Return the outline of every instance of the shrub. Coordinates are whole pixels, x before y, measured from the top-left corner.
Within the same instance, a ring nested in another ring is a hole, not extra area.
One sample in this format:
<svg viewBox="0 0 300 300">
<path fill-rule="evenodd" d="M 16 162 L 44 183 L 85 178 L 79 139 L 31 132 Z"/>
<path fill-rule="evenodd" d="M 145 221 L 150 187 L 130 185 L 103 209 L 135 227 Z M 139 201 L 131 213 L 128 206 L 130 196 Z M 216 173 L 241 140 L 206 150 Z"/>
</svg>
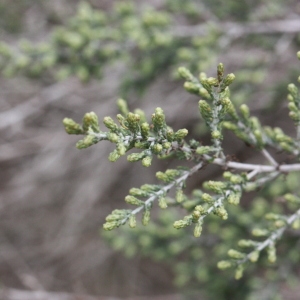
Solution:
<svg viewBox="0 0 300 300">
<path fill-rule="evenodd" d="M 54 30 L 49 42 L 36 46 L 24 41 L 14 50 L 2 42 L 0 49 L 0 69 L 5 76 L 13 76 L 17 74 L 38 78 L 44 74 L 58 80 L 74 75 L 84 82 L 101 77 L 112 64 L 119 65 L 126 70 L 120 93 L 123 98 L 128 98 L 134 92 L 140 96 L 150 82 L 167 70 L 174 80 L 184 80 L 185 90 L 201 99 L 198 103 L 199 112 L 211 138 L 211 143 L 201 143 L 200 136 L 189 138 L 187 128 L 173 128 L 168 125 L 168 112 L 157 106 L 150 118 L 142 109 L 129 110 L 127 102 L 121 98 L 116 102 L 120 113 L 114 118 L 106 115 L 100 128 L 96 112 L 86 113 L 80 124 L 69 118 L 62 120 L 67 133 L 84 136 L 76 144 L 77 149 L 84 149 L 105 140 L 116 145 L 108 158 L 113 163 L 126 154 L 129 162 L 141 162 L 143 167 L 149 167 L 154 159 L 172 159 L 178 162 L 178 167 L 157 172 L 158 184 L 146 184 L 131 189 L 124 201 L 135 208 L 113 210 L 106 218 L 104 235 L 114 248 L 122 251 L 130 258 L 138 252 L 161 262 L 169 263 L 175 273 L 175 283 L 191 297 L 199 297 L 199 290 L 213 299 L 257 299 L 257 292 L 262 290 L 268 281 L 273 294 L 264 297 L 277 297 L 274 285 L 287 279 L 292 282 L 298 271 L 299 253 L 300 197 L 297 193 L 299 177 L 295 172 L 300 170 L 299 158 L 300 144 L 300 99 L 298 88 L 292 83 L 288 85 L 288 102 L 289 116 L 296 126 L 296 136 L 291 136 L 278 127 L 264 126 L 257 117 L 251 115 L 247 102 L 248 96 L 261 87 L 260 83 L 267 73 L 264 59 L 249 59 L 237 74 L 226 73 L 223 63 L 218 64 L 214 77 L 208 77 L 202 70 L 208 70 L 229 43 L 236 41 L 239 37 L 253 39 L 255 44 L 267 51 L 272 51 L 273 43 L 259 35 L 254 38 L 248 35 L 261 33 L 260 28 L 239 23 L 225 22 L 222 27 L 214 18 L 212 23 L 201 26 L 193 25 L 204 18 L 200 3 L 193 1 L 168 1 L 159 9 L 148 8 L 140 10 L 130 2 L 119 2 L 107 16 L 103 11 L 92 9 L 88 3 L 80 3 L 77 15 L 66 24 Z M 259 163 L 240 162 L 224 147 L 228 132 L 232 131 L 234 135 L 264 159 Z M 231 0 L 224 11 L 217 1 L 204 1 L 216 14 L 220 20 L 229 15 L 236 19 L 255 20 L 255 14 L 251 14 L 251 2 L 244 1 L 247 5 L 235 4 Z M 211 165 L 218 165 L 223 171 L 223 178 L 208 178 L 196 189 L 190 192 L 187 187 L 189 178 L 207 170 Z M 274 6 L 274 15 L 278 16 L 284 2 L 278 0 Z M 175 21 L 179 14 L 189 26 L 177 25 Z M 262 20 L 266 17 L 260 5 L 252 3 L 260 13 Z M 278 154 L 289 162 L 284 164 L 282 158 L 278 159 Z M 154 213 L 155 207 L 159 207 L 162 211 Z M 233 16 L 237 8 L 241 13 Z"/>
</svg>

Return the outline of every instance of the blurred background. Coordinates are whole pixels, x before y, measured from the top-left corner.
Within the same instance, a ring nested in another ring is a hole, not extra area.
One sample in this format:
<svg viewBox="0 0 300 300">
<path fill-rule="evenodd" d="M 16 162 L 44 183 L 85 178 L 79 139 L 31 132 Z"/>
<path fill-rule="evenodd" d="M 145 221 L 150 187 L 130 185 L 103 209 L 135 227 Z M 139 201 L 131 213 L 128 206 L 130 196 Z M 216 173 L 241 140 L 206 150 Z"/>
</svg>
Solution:
<svg viewBox="0 0 300 300">
<path fill-rule="evenodd" d="M 59 81 L 50 71 L 29 77 L 21 72 L 0 77 L 0 298 L 4 300 L 131 299 L 183 299 L 181 287 L 191 282 L 181 282 L 170 265 L 152 259 L 151 254 L 142 255 L 138 248 L 124 256 L 122 243 L 116 244 L 103 237 L 102 228 L 106 215 L 113 209 L 126 207 L 123 199 L 127 195 L 129 188 L 155 182 L 154 172 L 176 165 L 171 161 L 156 161 L 147 170 L 139 164 L 128 164 L 125 156 L 115 163 L 109 163 L 107 157 L 114 147 L 106 141 L 84 150 L 75 149 L 78 136 L 67 136 L 61 123 L 64 117 L 70 117 L 79 122 L 86 111 L 95 111 L 101 121 L 104 116 L 115 116 L 118 112 L 115 104 L 118 96 L 124 96 L 128 101 L 130 109 L 143 108 L 149 117 L 158 105 L 166 112 L 168 122 L 174 129 L 189 128 L 190 136 L 209 144 L 209 137 L 196 109 L 198 98 L 185 92 L 181 82 L 176 74 L 176 68 L 181 65 L 191 68 L 195 75 L 202 71 L 214 77 L 217 62 L 224 62 L 227 73 L 234 72 L 237 78 L 232 91 L 232 100 L 238 105 L 246 101 L 253 114 L 261 118 L 263 124 L 281 126 L 287 133 L 294 134 L 293 123 L 287 118 L 286 87 L 289 82 L 296 82 L 299 72 L 299 63 L 296 57 L 300 42 L 300 3 L 291 0 L 261 1 L 221 1 L 217 0 L 181 1 L 148 0 L 144 1 L 133 1 L 134 17 L 139 19 L 146 8 L 151 12 L 167 12 L 172 23 L 165 29 L 173 39 L 168 45 L 136 46 L 124 50 L 132 60 L 119 58 L 111 64 L 104 62 L 100 79 L 96 78 L 92 72 L 87 80 L 82 72 L 69 73 L 67 78 Z M 76 15 L 79 1 L 72 0 L 28 0 L 20 1 L 0 0 L 0 39 L 14 51 L 18 51 L 20 40 L 27 39 L 32 46 L 49 42 L 56 28 L 65 24 Z M 235 155 L 242 161 L 260 161 L 259 156 L 229 134 L 225 147 L 229 155 Z M 110 16 L 114 14 L 116 1 L 89 0 L 91 7 L 101 11 L 108 16 L 106 28 L 122 32 L 122 22 L 110 22 Z M 205 178 L 217 177 L 222 170 L 212 167 L 192 181 L 189 188 L 197 187 Z M 299 299 L 299 291 L 283 285 L 280 290 L 285 299 Z M 187 299 L 208 299 L 200 288 L 198 297 L 186 295 Z M 238 299 L 224 295 L 218 299 Z M 118 231 L 113 235 L 120 236 L 123 231 Z"/>
</svg>

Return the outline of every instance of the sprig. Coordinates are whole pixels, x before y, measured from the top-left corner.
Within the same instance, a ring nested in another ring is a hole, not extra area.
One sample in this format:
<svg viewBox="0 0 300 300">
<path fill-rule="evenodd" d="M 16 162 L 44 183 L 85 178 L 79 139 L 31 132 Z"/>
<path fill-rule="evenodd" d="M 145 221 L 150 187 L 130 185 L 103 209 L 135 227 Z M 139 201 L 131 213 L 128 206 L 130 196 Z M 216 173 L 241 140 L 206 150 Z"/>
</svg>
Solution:
<svg viewBox="0 0 300 300">
<path fill-rule="evenodd" d="M 156 173 L 158 178 L 167 184 L 161 186 L 153 185 L 149 185 L 143 186 L 139 189 L 130 189 L 130 195 L 125 197 L 125 201 L 130 204 L 139 206 L 133 210 L 123 210 L 121 215 L 119 210 L 112 212 L 106 219 L 106 223 L 102 226 L 107 230 L 111 230 L 125 224 L 129 221 L 130 227 L 135 227 L 135 221 L 133 226 L 131 225 L 130 220 L 135 219 L 135 215 L 142 211 L 143 211 L 143 219 L 142 221 L 143 225 L 147 225 L 149 221 L 150 217 L 150 211 L 155 200 L 159 200 L 159 206 L 162 208 L 166 208 L 167 205 L 165 197 L 170 190 L 176 186 L 182 186 L 189 176 L 191 176 L 198 171 L 203 167 L 203 163 L 201 162 L 189 170 L 184 171 L 180 170 L 168 170 L 164 173 L 160 172 Z M 135 197 L 142 197 L 147 198 L 143 201 Z"/>
<path fill-rule="evenodd" d="M 175 149 L 179 149 L 183 142 L 184 137 L 189 133 L 186 129 L 180 129 L 174 132 L 171 127 L 167 126 L 164 113 L 159 106 L 152 115 L 152 123 L 147 123 L 144 119 L 144 113 L 140 110 L 137 111 L 138 113 L 127 112 L 124 105 L 126 105 L 123 99 L 118 99 L 118 105 L 121 111 L 128 115 L 117 114 L 118 124 L 110 117 L 105 117 L 103 121 L 104 125 L 110 131 L 100 131 L 97 115 L 93 112 L 86 114 L 83 119 L 83 124 L 81 125 L 66 117 L 63 121 L 66 132 L 70 134 L 83 134 L 86 136 L 75 145 L 79 149 L 87 148 L 103 140 L 107 140 L 116 145 L 115 150 L 109 154 L 109 160 L 114 162 L 133 148 L 143 151 L 131 153 L 126 158 L 130 162 L 142 161 L 143 166 L 148 167 L 151 165 L 152 157 L 155 155 L 161 158 L 169 155 Z"/>
<path fill-rule="evenodd" d="M 138 149 L 140 151 L 131 153 L 127 156 L 129 162 L 141 161 L 144 166 L 150 166 L 152 157 L 167 158 L 172 155 L 182 159 L 193 161 L 194 166 L 187 169 L 180 168 L 157 172 L 156 176 L 163 184 L 146 184 L 138 188 L 132 188 L 124 201 L 137 207 L 133 209 L 114 210 L 106 219 L 104 229 L 111 230 L 128 223 L 132 229 L 137 226 L 136 215 L 142 211 L 142 224 L 147 225 L 150 220 L 151 209 L 156 201 L 163 210 L 171 206 L 184 208 L 188 213 L 182 219 L 175 221 L 173 225 L 177 230 L 193 225 L 195 237 L 200 237 L 206 216 L 215 215 L 225 221 L 231 217 L 228 213 L 228 205 L 239 205 L 242 197 L 243 193 L 255 190 L 265 185 L 281 175 L 300 170 L 300 163 L 280 164 L 265 147 L 269 146 L 298 156 L 298 137 L 293 138 L 285 134 L 278 128 L 263 127 L 256 117 L 251 117 L 249 108 L 245 105 L 241 106 L 238 113 L 229 97 L 229 87 L 233 82 L 235 78 L 234 74 L 225 75 L 224 66 L 220 63 L 217 68 L 217 77 L 208 77 L 202 73 L 196 79 L 188 69 L 182 67 L 178 71 L 181 77 L 186 80 L 183 87 L 189 92 L 195 94 L 202 98 L 198 104 L 200 115 L 210 130 L 211 138 L 211 145 L 203 145 L 196 140 L 186 141 L 188 132 L 185 128 L 175 131 L 167 125 L 165 113 L 160 107 L 156 108 L 151 117 L 151 122 L 147 122 L 145 115 L 141 110 L 130 112 L 126 103 L 123 99 L 119 99 L 117 103 L 121 114 L 117 115 L 118 123 L 110 117 L 105 117 L 103 122 L 108 131 L 101 131 L 98 122 L 97 116 L 92 112 L 85 115 L 81 125 L 70 119 L 64 119 L 65 130 L 70 134 L 82 134 L 86 136 L 76 144 L 79 149 L 84 148 L 106 139 L 117 146 L 109 156 L 109 161 L 115 161 L 130 150 Z M 267 228 L 252 230 L 255 237 L 267 237 L 264 241 L 247 240 L 243 239 L 239 242 L 239 246 L 253 249 L 249 253 L 233 249 L 228 250 L 229 260 L 219 262 L 218 267 L 224 269 L 231 267 L 236 267 L 236 280 L 242 277 L 245 263 L 249 261 L 256 262 L 262 250 L 267 249 L 270 262 L 274 262 L 276 257 L 275 244 L 281 237 L 284 231 L 293 224 L 294 229 L 300 226 L 299 216 L 300 210 L 288 216 L 271 212 L 265 216 L 272 224 Z M 229 159 L 222 144 L 224 128 L 231 129 L 237 137 L 258 150 L 267 162 L 263 164 L 254 164 L 243 162 L 239 162 Z M 196 199 L 189 199 L 184 192 L 187 179 L 208 164 L 215 164 L 226 169 L 223 175 L 224 179 L 219 181 L 209 180 L 203 183 L 203 188 L 209 191 L 196 190 Z M 298 92 L 295 86 L 289 84 L 289 109 L 294 113 L 292 118 L 298 129 L 299 123 L 295 116 L 300 104 Z M 296 203 L 300 202 L 298 197 L 289 194 L 285 196 L 288 201 Z M 175 188 L 175 195 L 174 199 L 167 198 L 167 194 Z"/>
<path fill-rule="evenodd" d="M 265 249 L 267 249 L 267 255 L 269 263 L 273 264 L 276 260 L 276 250 L 275 246 L 276 242 L 280 239 L 283 234 L 289 227 L 293 227 L 295 229 L 300 229 L 300 209 L 293 214 L 289 216 L 278 215 L 271 213 L 267 213 L 266 218 L 271 221 L 274 221 L 273 226 L 273 230 L 267 229 L 261 229 L 257 228 L 253 229 L 252 234 L 255 237 L 267 237 L 263 241 L 247 240 L 241 240 L 237 243 L 240 248 L 247 249 L 251 248 L 251 251 L 247 253 L 232 249 L 228 250 L 228 256 L 232 259 L 230 260 L 220 261 L 217 266 L 221 269 L 225 269 L 235 267 L 236 271 L 235 278 L 238 279 L 242 278 L 245 263 L 250 262 L 255 263 L 259 258 L 261 252 Z"/>
</svg>

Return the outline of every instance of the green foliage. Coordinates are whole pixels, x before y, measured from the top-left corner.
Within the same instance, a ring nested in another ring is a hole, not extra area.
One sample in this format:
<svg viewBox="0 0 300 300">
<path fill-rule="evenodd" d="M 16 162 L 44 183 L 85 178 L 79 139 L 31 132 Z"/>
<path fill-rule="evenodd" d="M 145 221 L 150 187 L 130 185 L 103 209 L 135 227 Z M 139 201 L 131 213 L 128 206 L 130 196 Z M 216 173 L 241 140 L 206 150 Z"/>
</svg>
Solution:
<svg viewBox="0 0 300 300">
<path fill-rule="evenodd" d="M 299 136 L 293 138 L 285 134 L 278 128 L 264 128 L 256 118 L 250 116 L 249 108 L 244 104 L 240 106 L 240 114 L 238 114 L 229 98 L 229 87 L 233 82 L 235 78 L 234 74 L 225 75 L 223 63 L 217 66 L 217 78 L 207 77 L 200 73 L 199 80 L 190 73 L 186 68 L 179 68 L 179 75 L 186 80 L 184 87 L 189 92 L 201 96 L 205 96 L 207 100 L 199 100 L 199 111 L 211 133 L 212 144 L 208 146 L 201 146 L 193 141 L 187 142 L 184 139 L 188 133 L 186 129 L 180 129 L 175 132 L 167 126 L 164 113 L 161 108 L 157 108 L 152 115 L 152 124 L 141 121 L 141 115 L 129 112 L 126 103 L 122 99 L 118 101 L 118 108 L 127 115 L 117 115 L 119 126 L 109 117 L 104 118 L 103 123 L 109 129 L 108 133 L 99 131 L 97 119 L 93 113 L 85 115 L 82 127 L 69 119 L 64 120 L 66 131 L 72 134 L 83 133 L 87 136 L 76 145 L 79 149 L 83 143 L 86 147 L 105 139 L 117 144 L 116 149 L 110 154 L 109 159 L 115 161 L 129 150 L 136 148 L 143 151 L 127 155 L 128 161 L 133 162 L 141 160 L 144 166 L 150 166 L 152 157 L 165 158 L 172 155 L 194 161 L 194 166 L 189 169 L 169 169 L 164 172 L 157 172 L 156 177 L 164 183 L 158 185 L 144 185 L 139 188 L 132 188 L 124 200 L 129 204 L 136 206 L 134 210 L 115 210 L 106 218 L 106 222 L 103 226 L 105 230 L 111 230 L 127 223 L 134 229 L 137 225 L 136 216 L 139 212 L 143 212 L 142 223 L 145 227 L 150 221 L 150 212 L 156 200 L 162 210 L 172 206 L 184 208 L 188 212 L 183 218 L 174 222 L 172 227 L 181 231 L 186 227 L 193 226 L 194 236 L 199 238 L 206 224 L 206 217 L 216 215 L 222 221 L 235 217 L 235 227 L 240 230 L 241 226 L 258 224 L 262 216 L 254 207 L 253 212 L 243 212 L 247 217 L 247 224 L 239 219 L 242 213 L 233 212 L 233 217 L 228 211 L 231 205 L 238 206 L 243 193 L 255 190 L 273 181 L 285 173 L 300 170 L 300 163 L 279 165 L 267 150 L 267 145 L 294 154 L 296 161 L 299 157 Z M 262 253 L 266 253 L 269 264 L 273 264 L 277 261 L 276 244 L 288 228 L 298 229 L 300 217 L 299 198 L 291 193 L 285 196 L 286 201 L 296 204 L 290 213 L 283 210 L 265 210 L 265 218 L 268 222 L 262 222 L 261 227 L 251 228 L 252 237 L 239 238 L 235 231 L 229 232 L 229 240 L 237 242 L 237 249 L 233 248 L 227 250 L 228 259 L 219 261 L 217 265 L 219 269 L 224 270 L 230 268 L 235 268 L 235 279 L 241 279 L 245 268 L 251 263 L 257 263 Z M 250 164 L 235 162 L 227 159 L 222 146 L 223 128 L 232 129 L 236 136 L 261 152 L 267 160 L 268 164 L 264 165 Z M 216 164 L 231 169 L 223 174 L 224 180 L 220 181 L 209 180 L 203 183 L 203 188 L 209 193 L 196 189 L 194 198 L 190 199 L 183 192 L 186 185 L 186 180 L 208 164 Z M 294 84 L 289 84 L 288 89 L 288 95 L 290 115 L 295 124 L 299 135 L 299 119 L 295 116 L 299 113 L 299 95 L 298 90 Z M 173 187 L 176 191 L 174 199 L 165 197 Z M 223 252 L 216 253 L 216 257 L 227 257 Z M 259 213 L 259 221 L 249 220 Z M 186 251 L 189 242 L 181 251 Z M 179 283 L 186 280 L 178 279 Z M 250 228 L 246 226 L 249 233 Z M 89 137 L 88 142 L 84 141 Z M 133 248 L 129 252 L 134 252 Z"/>
<path fill-rule="evenodd" d="M 17 47 L 11 47 L 4 43 L 0 42 L 0 72 L 8 77 L 20 74 L 34 78 L 39 78 L 45 74 L 57 80 L 62 80 L 73 75 L 77 76 L 83 83 L 95 78 L 101 78 L 106 67 L 114 65 L 126 65 L 126 75 L 123 80 L 120 93 L 125 97 L 130 90 L 139 93 L 144 91 L 147 85 L 161 74 L 167 71 L 178 79 L 176 69 L 183 64 L 194 73 L 211 68 L 217 63 L 218 56 L 224 51 L 224 47 L 236 39 L 231 34 L 231 27 L 219 25 L 217 20 L 230 17 L 236 12 L 237 19 L 241 18 L 245 20 L 245 15 L 252 20 L 251 9 L 256 8 L 258 13 L 265 7 L 254 1 L 229 2 L 224 5 L 216 1 L 207 1 L 203 4 L 193 0 L 183 1 L 165 1 L 157 9 L 127 1 L 116 2 L 111 11 L 96 10 L 87 2 L 81 2 L 78 7 L 77 14 L 61 26 L 56 27 L 47 41 L 37 45 L 27 40 L 22 40 Z M 258 89 L 257 87 L 266 76 L 267 61 L 263 58 L 257 57 L 252 57 L 246 59 L 239 76 L 238 92 L 234 101 L 245 102 L 249 95 Z M 211 9 L 214 13 L 208 15 L 215 17 L 198 29 L 194 24 L 205 20 Z M 277 8 L 282 8 L 286 3 L 282 0 L 277 0 Z M 186 36 L 186 26 L 190 26 L 191 32 Z M 240 25 L 232 23 L 232 31 Z M 245 30 L 244 37 L 252 33 Z M 262 47 L 261 40 L 257 44 Z M 177 23 L 179 15 L 181 22 Z M 264 20 L 263 13 L 260 18 Z M 259 36 L 252 39 L 259 39 Z"/>
<path fill-rule="evenodd" d="M 279 270 L 282 264 L 290 274 L 290 281 L 297 280 L 295 264 L 299 261 L 299 241 L 292 235 L 282 236 L 278 257 L 278 262 L 270 263 L 264 254 L 255 264 L 255 269 L 252 263 L 247 266 L 247 270 L 244 275 L 239 281 L 235 281 L 230 271 L 224 271 L 220 275 L 215 258 L 220 256 L 226 257 L 229 249 L 228 245 L 235 245 L 239 251 L 256 246 L 256 241 L 244 240 L 245 236 L 250 237 L 253 224 L 261 223 L 263 215 L 271 211 L 278 211 L 278 205 L 269 203 L 268 198 L 255 198 L 247 211 L 239 205 L 228 206 L 229 217 L 226 221 L 226 225 L 220 226 L 220 219 L 212 217 L 206 219 L 201 238 L 195 240 L 190 231 L 180 230 L 174 230 L 172 223 L 179 218 L 178 209 L 174 208 L 161 211 L 157 219 L 145 227 L 138 226 L 133 230 L 124 226 L 117 231 L 104 232 L 104 237 L 116 250 L 121 251 L 130 259 L 138 254 L 151 258 L 161 264 L 166 264 L 171 267 L 174 273 L 174 284 L 193 299 L 203 295 L 210 299 L 221 297 L 225 299 L 256 299 L 258 293 L 268 289 L 274 297 L 278 291 L 277 283 L 286 278 Z M 192 196 L 186 203 L 185 207 L 189 207 L 193 203 L 199 202 L 199 190 L 195 190 Z M 231 266 L 231 262 L 217 264 L 222 267 Z M 274 184 L 282 184 L 281 180 L 276 180 Z M 273 283 L 268 287 L 268 279 Z M 268 184 L 270 188 L 273 184 Z"/>
</svg>

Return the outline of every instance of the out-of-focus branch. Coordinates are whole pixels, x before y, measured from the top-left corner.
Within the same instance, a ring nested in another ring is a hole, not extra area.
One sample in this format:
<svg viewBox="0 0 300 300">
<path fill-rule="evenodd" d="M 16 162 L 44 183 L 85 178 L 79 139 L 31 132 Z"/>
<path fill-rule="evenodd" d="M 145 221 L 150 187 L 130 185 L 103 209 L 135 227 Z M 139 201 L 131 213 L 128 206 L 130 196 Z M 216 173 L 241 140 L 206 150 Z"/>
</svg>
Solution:
<svg viewBox="0 0 300 300">
<path fill-rule="evenodd" d="M 110 296 L 111 297 L 99 296 L 99 297 L 87 295 L 81 295 L 69 293 L 50 292 L 40 291 L 29 291 L 14 289 L 2 289 L 0 292 L 0 300 L 177 300 L 181 299 L 179 295 L 173 294 L 175 295 L 148 296 L 136 297 L 135 296 L 128 298 L 121 298 Z"/>
<path fill-rule="evenodd" d="M 232 22 L 227 22 L 192 26 L 177 26 L 173 28 L 172 32 L 174 36 L 181 37 L 194 37 L 208 34 L 209 30 L 213 27 L 225 33 L 232 38 L 238 38 L 245 35 L 254 34 L 258 34 L 291 33 L 298 33 L 300 30 L 300 19 L 293 20 L 282 20 L 259 22 L 238 23 Z"/>
<path fill-rule="evenodd" d="M 20 122 L 29 116 L 37 112 L 46 105 L 59 100 L 74 91 L 77 84 L 77 80 L 71 79 L 65 82 L 54 84 L 48 87 L 41 91 L 38 95 L 23 103 L 7 111 L 0 112 L 0 130 Z"/>
<path fill-rule="evenodd" d="M 85 295 L 79 295 L 67 293 L 48 292 L 42 291 L 31 291 L 12 289 L 2 289 L 0 292 L 0 299 L 3 300 L 109 300 L 105 297 L 96 297 Z M 113 299 L 118 300 L 117 298 L 111 298 L 108 299 Z"/>
</svg>

